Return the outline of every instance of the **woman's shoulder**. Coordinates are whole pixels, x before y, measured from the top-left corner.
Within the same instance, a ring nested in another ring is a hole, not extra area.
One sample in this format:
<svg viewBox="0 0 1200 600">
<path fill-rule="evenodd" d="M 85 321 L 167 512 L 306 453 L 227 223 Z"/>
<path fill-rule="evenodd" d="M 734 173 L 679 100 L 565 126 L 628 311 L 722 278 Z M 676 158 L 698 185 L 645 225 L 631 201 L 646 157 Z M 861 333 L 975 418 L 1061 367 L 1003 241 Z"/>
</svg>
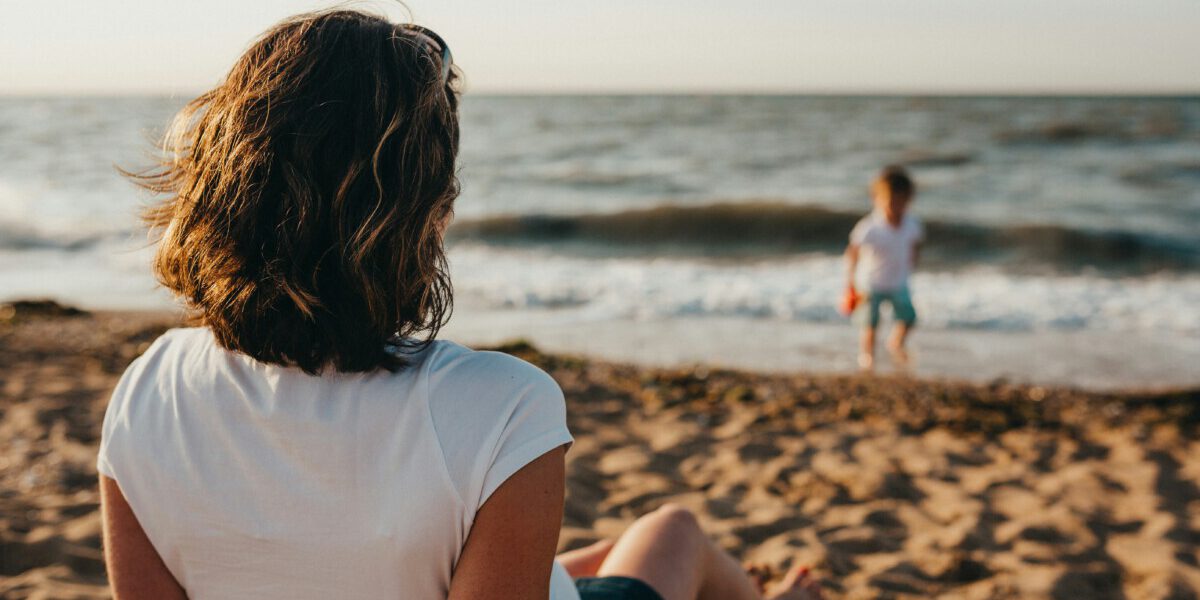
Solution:
<svg viewBox="0 0 1200 600">
<path fill-rule="evenodd" d="M 432 343 L 421 365 L 421 370 L 425 372 L 431 404 L 472 402 L 476 407 L 489 406 L 494 408 L 524 401 L 562 402 L 563 392 L 551 376 L 540 368 L 513 355 L 491 350 L 476 350 L 455 342 L 440 341 Z M 488 399 L 484 405 L 473 401 Z"/>
<path fill-rule="evenodd" d="M 143 406 L 146 400 L 132 401 L 135 396 L 164 399 L 162 395 L 152 392 L 178 379 L 174 375 L 188 363 L 195 351 L 215 343 L 211 334 L 206 328 L 173 328 L 165 331 L 145 348 L 126 368 L 110 398 L 110 410 L 124 410 L 131 405 Z"/>
<path fill-rule="evenodd" d="M 491 383 L 509 382 L 532 383 L 554 383 L 554 379 L 540 368 L 513 355 L 493 350 L 476 350 L 455 342 L 440 340 L 433 343 L 421 365 L 430 373 L 440 377 L 452 376 L 486 380 Z"/>
<path fill-rule="evenodd" d="M 431 347 L 429 405 L 432 423 L 449 477 L 472 518 L 479 506 L 511 475 L 549 450 L 572 443 L 566 420 L 566 404 L 562 390 L 550 375 L 538 367 L 515 356 L 496 351 L 478 351 L 450 342 Z"/>
<path fill-rule="evenodd" d="M 145 371 L 160 368 L 165 363 L 177 358 L 190 350 L 209 345 L 213 342 L 212 334 L 206 328 L 198 327 L 172 328 L 165 331 L 146 347 L 130 364 L 126 370 L 126 376 L 135 376 Z"/>
<path fill-rule="evenodd" d="M 149 345 L 143 355 L 152 355 L 170 350 L 176 351 L 210 345 L 215 342 L 212 331 L 205 327 L 178 327 L 165 330 Z"/>
<path fill-rule="evenodd" d="M 165 435 L 161 425 L 164 415 L 174 415 L 172 408 L 174 386 L 179 385 L 178 373 L 187 361 L 188 349 L 200 344 L 211 343 L 211 334 L 200 328 L 178 328 L 165 331 L 145 348 L 126 368 L 110 396 L 103 425 L 99 464 L 102 473 L 115 478 L 110 464 L 132 461 L 129 454 L 123 454 L 120 460 L 109 458 L 115 444 L 125 449 L 162 447 L 165 443 L 161 436 Z"/>
<path fill-rule="evenodd" d="M 502 352 L 473 350 L 462 345 L 449 342 L 436 345 L 424 366 L 428 374 L 427 398 L 435 427 L 441 435 L 457 436 L 466 431 L 477 430 L 478 437 L 485 438 L 503 431 L 507 427 L 524 420 L 540 424 L 536 429 L 548 429 L 564 425 L 566 408 L 564 394 L 557 382 L 542 369 L 517 357 Z M 480 441 L 463 438 L 460 442 L 470 445 Z M 455 430 L 448 434 L 444 433 L 449 422 Z"/>
</svg>

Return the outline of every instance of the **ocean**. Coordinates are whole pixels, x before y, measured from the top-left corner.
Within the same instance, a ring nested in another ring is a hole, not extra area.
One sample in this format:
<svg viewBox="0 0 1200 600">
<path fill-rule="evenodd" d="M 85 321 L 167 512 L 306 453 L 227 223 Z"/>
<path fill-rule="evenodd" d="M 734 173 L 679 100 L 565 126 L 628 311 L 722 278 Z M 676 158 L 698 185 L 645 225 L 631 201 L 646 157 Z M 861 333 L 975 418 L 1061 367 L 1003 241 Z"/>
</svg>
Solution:
<svg viewBox="0 0 1200 600">
<path fill-rule="evenodd" d="M 1159 388 L 1200 383 L 1200 98 L 713 96 L 466 96 L 462 106 L 461 195 L 448 244 L 457 308 L 446 334 L 479 344 L 523 337 L 550 349 L 651 364 L 709 364 L 768 370 L 848 371 L 854 368 L 854 329 L 834 308 L 845 276 L 840 256 L 853 223 L 869 210 L 868 183 L 883 164 L 907 164 L 920 189 L 913 209 L 926 225 L 928 240 L 912 285 L 921 325 L 913 340 L 918 374 L 990 381 L 1000 379 L 1101 388 Z M 148 273 L 149 248 L 135 215 L 150 199 L 119 176 L 116 166 L 135 170 L 152 164 L 154 143 L 182 99 L 146 98 L 0 98 L 0 300 L 48 296 L 89 309 L 154 309 L 174 306 Z"/>
</svg>

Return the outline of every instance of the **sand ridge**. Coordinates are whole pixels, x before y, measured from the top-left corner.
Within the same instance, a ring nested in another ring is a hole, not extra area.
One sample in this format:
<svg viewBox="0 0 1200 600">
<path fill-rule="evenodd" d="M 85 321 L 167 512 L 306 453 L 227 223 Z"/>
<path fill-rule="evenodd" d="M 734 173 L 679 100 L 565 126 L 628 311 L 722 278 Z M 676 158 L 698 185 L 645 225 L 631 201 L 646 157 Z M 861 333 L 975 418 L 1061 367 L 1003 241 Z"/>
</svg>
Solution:
<svg viewBox="0 0 1200 600">
<path fill-rule="evenodd" d="M 540 353 L 525 344 L 502 348 L 544 367 L 564 388 L 576 444 L 568 455 L 568 495 L 561 546 L 566 550 L 619 532 L 639 515 L 670 501 L 690 507 L 719 542 L 742 558 L 779 572 L 797 561 L 814 566 L 832 598 L 1196 598 L 1200 585 L 1200 392 L 1103 395 L 1056 389 L 843 376 L 759 375 L 703 368 L 651 369 Z M 18 315 L 0 319 L 0 598 L 107 598 L 101 553 L 94 460 L 105 402 L 120 373 L 162 330 L 176 322 L 172 316 L 140 314 Z"/>
</svg>

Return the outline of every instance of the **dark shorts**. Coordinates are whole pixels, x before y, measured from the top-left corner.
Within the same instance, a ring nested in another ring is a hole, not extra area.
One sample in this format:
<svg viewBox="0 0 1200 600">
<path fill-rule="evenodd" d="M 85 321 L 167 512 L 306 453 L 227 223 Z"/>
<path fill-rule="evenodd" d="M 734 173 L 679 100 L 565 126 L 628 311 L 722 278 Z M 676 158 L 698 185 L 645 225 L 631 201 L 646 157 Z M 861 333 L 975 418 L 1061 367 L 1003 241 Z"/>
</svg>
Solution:
<svg viewBox="0 0 1200 600">
<path fill-rule="evenodd" d="M 581 600 L 663 600 L 661 596 L 648 585 L 636 579 L 617 576 L 594 578 L 582 578 L 575 581 L 576 586 L 580 594 Z"/>
<path fill-rule="evenodd" d="M 877 328 L 881 318 L 881 305 L 886 303 L 891 305 L 894 317 L 898 321 L 910 325 L 915 324 L 917 317 L 908 288 L 903 288 L 893 291 L 870 291 L 856 312 L 855 317 L 862 327 Z"/>
</svg>

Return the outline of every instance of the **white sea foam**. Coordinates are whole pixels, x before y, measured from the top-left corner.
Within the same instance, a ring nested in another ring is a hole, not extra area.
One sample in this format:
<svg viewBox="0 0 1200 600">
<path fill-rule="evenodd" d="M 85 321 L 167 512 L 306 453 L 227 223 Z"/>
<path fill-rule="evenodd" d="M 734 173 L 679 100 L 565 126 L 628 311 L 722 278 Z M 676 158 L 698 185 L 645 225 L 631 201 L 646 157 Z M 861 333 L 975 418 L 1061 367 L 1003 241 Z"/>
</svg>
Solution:
<svg viewBox="0 0 1200 600">
<path fill-rule="evenodd" d="M 526 250 L 502 250 L 489 247 L 465 245 L 454 248 L 449 256 L 457 293 L 470 296 L 489 308 L 538 311 L 568 309 L 580 320 L 624 318 L 643 321 L 702 316 L 820 322 L 835 322 L 841 319 L 834 307 L 844 281 L 844 264 L 836 257 L 816 256 L 734 265 L 695 260 L 615 258 L 591 259 Z M 923 327 L 1035 332 L 1077 330 L 1128 331 L 1141 330 L 1167 333 L 1200 333 L 1200 312 L 1193 309 L 1200 301 L 1200 275 L 1123 278 L 1092 276 L 1020 276 L 981 268 L 952 273 L 917 273 L 911 285 Z"/>
</svg>

